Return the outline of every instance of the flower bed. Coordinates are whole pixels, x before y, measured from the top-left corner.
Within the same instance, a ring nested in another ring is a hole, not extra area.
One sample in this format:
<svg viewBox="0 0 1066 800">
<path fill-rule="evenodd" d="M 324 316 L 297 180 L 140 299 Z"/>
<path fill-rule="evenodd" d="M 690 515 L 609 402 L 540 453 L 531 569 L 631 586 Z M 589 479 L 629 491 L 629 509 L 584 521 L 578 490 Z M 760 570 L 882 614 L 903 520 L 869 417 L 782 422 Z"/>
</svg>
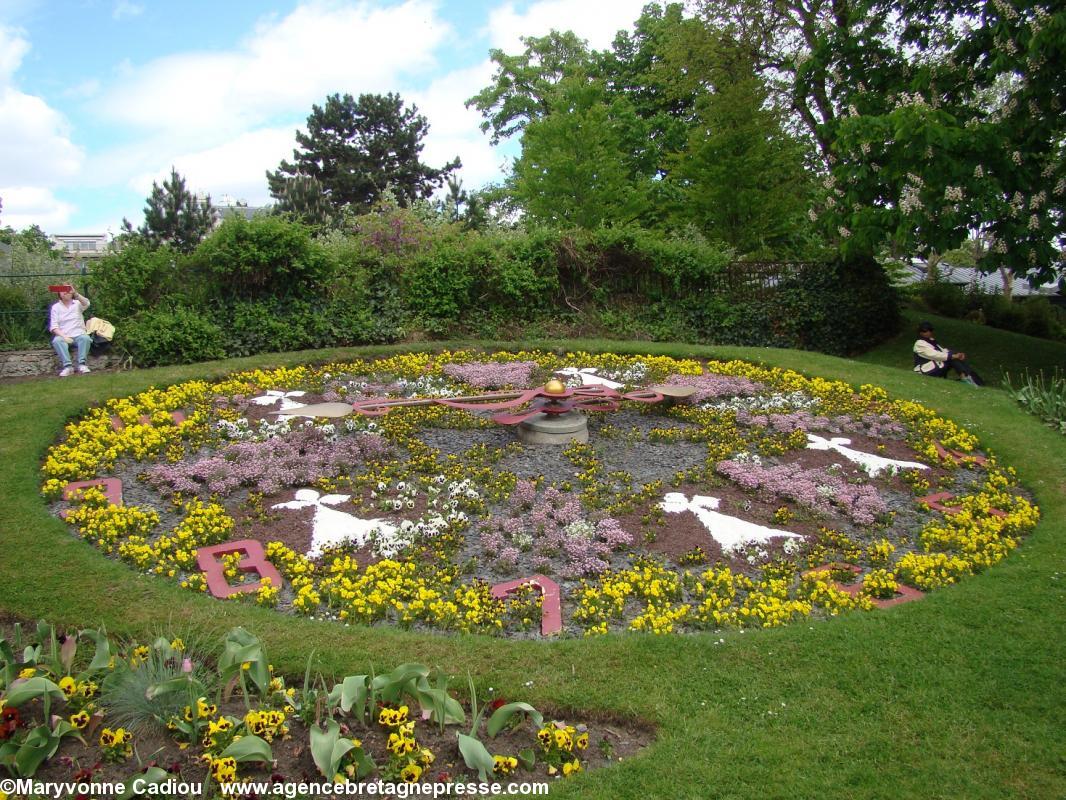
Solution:
<svg viewBox="0 0 1066 800">
<path fill-rule="evenodd" d="M 481 697 L 468 676 L 466 701 L 461 703 L 447 685 L 454 677 L 412 662 L 380 675 L 351 675 L 335 683 L 309 673 L 300 684 L 276 675 L 259 640 L 240 627 L 228 633 L 221 647 L 189 637 L 161 636 L 149 643 L 118 642 L 93 629 L 62 635 L 43 622 L 34 629 L 17 625 L 0 631 L 0 775 L 67 788 L 64 797 L 89 798 L 91 784 L 125 784 L 126 792 L 114 796 L 292 797 L 299 784 L 336 785 L 375 780 L 392 786 L 388 796 L 407 796 L 400 783 L 463 784 L 464 790 L 476 783 L 561 779 L 623 759 L 650 742 L 650 731 L 622 722 L 592 726 L 547 716 L 527 703 L 499 697 L 490 689 Z M 352 794 L 341 785 L 332 794 Z"/>
<path fill-rule="evenodd" d="M 1007 467 L 979 451 L 975 436 L 913 402 L 891 399 L 877 386 L 860 387 L 749 364 L 587 354 L 448 352 L 236 374 L 215 383 L 195 381 L 108 402 L 72 423 L 45 459 L 43 491 L 80 537 L 141 571 L 172 578 L 195 592 L 207 589 L 206 569 L 241 590 L 234 598 L 351 624 L 379 624 L 529 636 L 543 634 L 549 614 L 558 617 L 565 636 L 627 629 L 656 632 L 776 625 L 885 604 L 897 585 L 925 591 L 947 585 L 1003 559 L 1039 518 Z M 542 384 L 556 374 L 571 383 L 619 383 L 623 392 L 652 384 L 693 387 L 688 400 L 650 405 L 624 402 L 616 412 L 589 413 L 590 442 L 553 446 L 520 444 L 512 427 L 497 425 L 487 414 L 437 405 L 397 408 L 382 416 L 304 419 L 271 413 L 310 404 L 394 397 L 450 398 Z M 63 499 L 69 482 L 120 479 L 124 506 L 112 505 L 100 487 Z M 281 580 L 259 580 L 239 542 L 257 542 Z M 844 591 L 836 578 L 810 569 L 832 561 L 858 567 L 858 589 Z M 220 546 L 218 561 L 197 559 L 202 548 Z M 545 580 L 510 591 L 512 583 L 533 575 Z M 930 507 L 922 497 L 950 496 Z"/>
</svg>

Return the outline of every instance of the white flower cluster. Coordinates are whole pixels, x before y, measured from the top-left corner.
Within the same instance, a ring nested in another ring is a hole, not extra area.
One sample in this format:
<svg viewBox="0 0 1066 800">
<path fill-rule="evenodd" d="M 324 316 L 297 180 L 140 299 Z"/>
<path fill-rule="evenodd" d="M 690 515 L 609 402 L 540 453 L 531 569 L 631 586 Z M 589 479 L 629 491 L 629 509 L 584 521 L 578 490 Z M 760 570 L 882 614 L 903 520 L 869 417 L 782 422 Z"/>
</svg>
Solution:
<svg viewBox="0 0 1066 800">
<path fill-rule="evenodd" d="M 733 455 L 730 460 L 736 463 L 743 464 L 749 464 L 758 467 L 762 466 L 762 458 L 756 453 L 747 451 L 743 451 Z"/>
<path fill-rule="evenodd" d="M 413 509 L 419 492 L 417 485 L 400 481 L 393 488 L 384 482 L 379 482 L 375 490 L 370 493 L 371 499 L 377 500 L 378 508 L 385 511 L 400 511 L 404 509 Z M 395 496 L 386 496 L 390 489 L 395 492 Z"/>
<path fill-rule="evenodd" d="M 899 204 L 899 208 L 902 213 L 906 215 L 923 208 L 923 202 L 920 195 L 920 186 L 909 183 L 902 188 Z"/>
<path fill-rule="evenodd" d="M 291 418 L 283 417 L 274 422 L 265 419 L 260 421 L 254 428 L 247 418 L 241 417 L 234 421 L 221 420 L 216 423 L 215 429 L 223 438 L 238 441 L 263 441 L 287 434 L 291 431 Z"/>
<path fill-rule="evenodd" d="M 765 411 L 797 411 L 801 410 L 812 411 L 820 406 L 819 400 L 799 391 L 785 394 L 777 393 L 747 397 L 735 397 L 713 403 L 709 402 L 700 405 L 704 410 L 760 412 Z"/>
<path fill-rule="evenodd" d="M 945 189 L 945 200 L 953 202 L 958 202 L 963 200 L 963 192 L 961 187 L 948 185 Z"/>
<path fill-rule="evenodd" d="M 468 516 L 461 508 L 462 500 L 477 500 L 481 496 L 474 490 L 469 480 L 448 483 L 444 475 L 437 475 L 426 488 L 429 501 L 427 511 L 417 520 L 403 520 L 394 531 L 376 530 L 370 534 L 375 552 L 382 557 L 391 558 L 416 541 L 434 538 L 445 532 L 453 525 L 465 525 L 469 520 Z M 413 509 L 420 490 L 416 483 L 400 481 L 393 486 L 381 481 L 371 493 L 381 509 L 397 511 Z M 396 497 L 381 496 L 394 490 Z"/>
<path fill-rule="evenodd" d="M 641 383 L 645 381 L 647 373 L 647 365 L 639 360 L 626 369 L 616 369 L 614 370 L 606 369 L 598 371 L 597 374 L 610 380 L 629 385 Z"/>
<path fill-rule="evenodd" d="M 575 536 L 580 536 L 590 541 L 596 536 L 596 529 L 594 525 L 585 520 L 577 520 L 566 526 L 565 530 L 568 535 Z"/>
<path fill-rule="evenodd" d="M 1000 15 L 1008 20 L 1015 20 L 1019 16 L 1018 11 L 1005 0 L 993 0 L 993 4 Z"/>
<path fill-rule="evenodd" d="M 743 558 L 752 566 L 756 566 L 767 562 L 770 557 L 769 551 L 759 543 L 752 541 L 740 541 L 722 548 L 723 555 L 727 557 L 738 557 Z"/>
<path fill-rule="evenodd" d="M 423 375 L 413 382 L 402 378 L 397 380 L 397 385 L 401 393 L 408 396 L 415 395 L 426 397 L 455 397 L 460 394 L 456 389 L 452 388 L 450 380 L 446 376 Z"/>
<path fill-rule="evenodd" d="M 926 100 L 919 92 L 909 93 L 903 92 L 896 97 L 895 108 L 910 107 L 928 107 Z"/>
<path fill-rule="evenodd" d="M 377 435 L 381 433 L 381 426 L 376 422 L 362 416 L 348 416 L 344 422 L 344 429 L 350 433 L 357 431 L 372 435 Z"/>
</svg>

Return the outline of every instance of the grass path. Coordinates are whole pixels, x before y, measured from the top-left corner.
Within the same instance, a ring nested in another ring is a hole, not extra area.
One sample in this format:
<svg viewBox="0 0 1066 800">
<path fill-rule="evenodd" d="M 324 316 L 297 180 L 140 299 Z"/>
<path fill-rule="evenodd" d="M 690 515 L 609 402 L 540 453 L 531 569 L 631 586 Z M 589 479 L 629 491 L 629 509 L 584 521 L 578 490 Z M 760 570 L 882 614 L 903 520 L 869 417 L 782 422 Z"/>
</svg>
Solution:
<svg viewBox="0 0 1066 800">
<path fill-rule="evenodd" d="M 288 674 L 301 674 L 310 648 L 322 672 L 345 675 L 413 660 L 441 666 L 460 677 L 470 670 L 482 692 L 489 686 L 535 705 L 648 720 L 660 730 L 656 744 L 629 762 L 558 785 L 552 796 L 571 798 L 791 798 L 1066 798 L 1066 647 L 1066 448 L 1061 437 L 1024 414 L 998 389 L 978 391 L 952 382 L 923 380 L 896 366 L 850 361 L 811 353 L 743 348 L 711 348 L 589 341 L 538 344 L 752 360 L 852 382 L 881 384 L 894 396 L 916 399 L 969 427 L 1008 464 L 1016 465 L 1023 483 L 1034 492 L 1044 517 L 1036 531 L 1013 555 L 991 570 L 919 602 L 883 612 L 773 630 L 672 637 L 633 635 L 543 643 L 476 637 L 422 635 L 391 629 L 352 628 L 285 617 L 254 607 L 225 605 L 186 593 L 169 582 L 140 576 L 71 537 L 37 494 L 39 461 L 65 422 L 95 401 L 193 377 L 214 377 L 237 368 L 291 364 L 382 352 L 391 348 L 277 355 L 192 366 L 0 386 L 0 476 L 0 609 L 69 626 L 106 626 L 110 632 L 142 636 L 172 627 L 220 632 L 239 623 L 262 636 L 274 663 Z M 953 333 L 944 320 L 944 339 Z"/>
</svg>

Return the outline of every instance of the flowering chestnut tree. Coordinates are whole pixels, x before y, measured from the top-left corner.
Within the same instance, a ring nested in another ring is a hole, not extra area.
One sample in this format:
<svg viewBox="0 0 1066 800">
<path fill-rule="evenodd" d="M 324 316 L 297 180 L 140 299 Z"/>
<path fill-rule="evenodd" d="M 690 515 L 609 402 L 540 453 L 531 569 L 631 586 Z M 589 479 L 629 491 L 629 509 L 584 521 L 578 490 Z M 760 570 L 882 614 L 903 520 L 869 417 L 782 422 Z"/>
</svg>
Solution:
<svg viewBox="0 0 1066 800">
<path fill-rule="evenodd" d="M 844 15 L 853 14 L 864 22 L 853 29 L 846 23 L 832 26 L 798 72 L 794 90 L 800 95 L 825 85 L 805 79 L 806 75 L 830 74 L 847 78 L 832 82 L 833 102 L 841 111 L 819 127 L 830 143 L 824 201 L 813 213 L 828 225 L 846 252 L 871 252 L 888 243 L 897 251 L 946 251 L 979 230 L 989 249 L 979 265 L 984 270 L 1006 269 L 1035 281 L 1050 281 L 1063 272 L 1064 204 L 1066 197 L 1066 86 L 1057 70 L 1066 60 L 1066 12 L 1062 6 L 1024 0 L 871 0 L 842 6 Z M 856 34 L 869 31 L 870 19 L 885 20 L 880 35 L 872 39 Z"/>
</svg>

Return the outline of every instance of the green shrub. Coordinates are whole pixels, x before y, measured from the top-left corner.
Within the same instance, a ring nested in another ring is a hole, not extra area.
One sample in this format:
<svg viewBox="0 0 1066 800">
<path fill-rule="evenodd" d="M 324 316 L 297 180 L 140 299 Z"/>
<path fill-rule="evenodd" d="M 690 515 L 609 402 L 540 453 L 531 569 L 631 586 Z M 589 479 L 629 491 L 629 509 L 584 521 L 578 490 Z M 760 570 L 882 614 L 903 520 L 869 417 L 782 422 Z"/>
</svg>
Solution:
<svg viewBox="0 0 1066 800">
<path fill-rule="evenodd" d="M 90 296 L 94 312 L 119 324 L 142 311 L 157 308 L 163 301 L 172 302 L 189 291 L 189 282 L 185 270 L 185 256 L 165 245 L 154 250 L 142 240 L 133 237 L 119 251 L 107 255 L 92 264 L 89 276 L 92 292 Z"/>
<path fill-rule="evenodd" d="M 1052 305 L 1046 297 L 1028 297 L 1021 302 L 1022 320 L 1021 331 L 1029 335 L 1049 339 L 1061 339 L 1066 338 L 1066 329 L 1063 324 L 1063 315 L 1061 311 Z"/>
<path fill-rule="evenodd" d="M 342 346 L 389 341 L 395 337 L 383 331 L 377 324 L 369 306 L 336 299 L 330 303 L 312 304 L 306 301 L 295 300 L 288 303 L 244 302 L 218 309 L 215 317 L 223 331 L 225 353 L 230 356 L 241 356 L 267 352 L 279 352 L 333 346 Z"/>
<path fill-rule="evenodd" d="M 954 318 L 961 318 L 967 313 L 969 303 L 966 292 L 963 288 L 950 283 L 938 282 L 922 284 L 919 290 L 919 295 L 929 310 L 941 315 Z"/>
<path fill-rule="evenodd" d="M 243 356 L 265 352 L 276 352 L 303 348 L 306 337 L 303 331 L 295 327 L 279 313 L 277 304 L 262 301 L 237 303 L 221 310 L 216 315 L 224 330 L 226 356 Z"/>
<path fill-rule="evenodd" d="M 751 301 L 739 296 L 735 301 L 723 296 L 710 298 L 707 306 L 711 336 L 714 341 L 752 346 L 767 346 L 809 349 L 836 355 L 849 355 L 864 351 L 897 333 L 900 325 L 899 297 L 881 266 L 871 258 L 823 263 L 811 263 L 781 282 L 774 291 Z"/>
<path fill-rule="evenodd" d="M 458 320 L 473 304 L 475 284 L 480 276 L 492 271 L 492 250 L 472 240 L 442 242 L 427 252 L 421 253 L 412 258 L 403 276 L 403 288 L 406 304 L 416 318 L 423 320 L 427 328 L 434 333 L 442 332 L 442 323 Z"/>
<path fill-rule="evenodd" d="M 121 330 L 121 343 L 131 355 L 138 366 L 154 366 L 205 361 L 225 357 L 223 330 L 207 316 L 191 309 L 177 307 L 172 309 L 143 312 L 127 322 Z"/>
<path fill-rule="evenodd" d="M 23 288 L 11 285 L 6 282 L 0 282 L 0 344 L 14 347 L 43 342 L 47 339 L 47 311 L 35 309 L 29 301 Z"/>
<path fill-rule="evenodd" d="M 199 287 L 205 300 L 220 297 L 239 300 L 251 300 L 293 298 L 321 299 L 329 283 L 333 266 L 324 248 L 312 239 L 308 230 L 300 224 L 278 216 L 257 216 L 250 220 L 240 216 L 232 216 L 225 220 L 216 231 L 201 243 L 190 257 L 190 265 L 203 281 Z"/>
</svg>

